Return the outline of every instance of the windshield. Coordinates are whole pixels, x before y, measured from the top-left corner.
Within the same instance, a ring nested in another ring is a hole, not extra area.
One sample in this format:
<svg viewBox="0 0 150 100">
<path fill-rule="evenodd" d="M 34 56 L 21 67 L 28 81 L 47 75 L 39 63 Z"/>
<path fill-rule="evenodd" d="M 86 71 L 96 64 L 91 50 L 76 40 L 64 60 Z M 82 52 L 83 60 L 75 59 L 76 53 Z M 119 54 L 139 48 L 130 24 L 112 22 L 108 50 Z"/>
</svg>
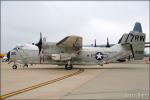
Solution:
<svg viewBox="0 0 150 100">
<path fill-rule="evenodd" d="M 16 46 L 16 47 L 12 49 L 14 50 L 18 50 L 23 48 L 23 46 Z"/>
</svg>

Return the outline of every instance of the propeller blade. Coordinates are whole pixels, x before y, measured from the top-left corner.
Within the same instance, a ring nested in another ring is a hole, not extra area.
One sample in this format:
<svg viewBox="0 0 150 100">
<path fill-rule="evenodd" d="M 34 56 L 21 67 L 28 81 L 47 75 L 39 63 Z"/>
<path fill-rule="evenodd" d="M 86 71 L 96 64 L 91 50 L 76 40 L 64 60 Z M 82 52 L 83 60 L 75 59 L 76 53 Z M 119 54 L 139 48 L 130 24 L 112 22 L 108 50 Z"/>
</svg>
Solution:
<svg viewBox="0 0 150 100">
<path fill-rule="evenodd" d="M 96 42 L 96 38 L 95 40 L 94 47 L 97 47 Z"/>
<path fill-rule="evenodd" d="M 40 38 L 39 42 L 35 44 L 39 49 L 39 54 L 40 54 L 42 47 L 42 33 L 40 31 Z"/>
<path fill-rule="evenodd" d="M 110 47 L 109 41 L 107 36 L 107 43 L 106 47 Z"/>
</svg>

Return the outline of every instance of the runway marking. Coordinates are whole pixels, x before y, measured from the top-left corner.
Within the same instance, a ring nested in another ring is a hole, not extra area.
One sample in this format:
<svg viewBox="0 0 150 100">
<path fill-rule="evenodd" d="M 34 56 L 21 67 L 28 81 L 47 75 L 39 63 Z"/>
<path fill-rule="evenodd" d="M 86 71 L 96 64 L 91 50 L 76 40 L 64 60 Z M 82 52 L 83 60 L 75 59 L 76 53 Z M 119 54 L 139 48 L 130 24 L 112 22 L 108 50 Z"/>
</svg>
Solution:
<svg viewBox="0 0 150 100">
<path fill-rule="evenodd" d="M 71 74 L 66 75 L 52 80 L 48 81 L 35 85 L 22 89 L 12 92 L 5 94 L 1 96 L 0 95 L 0 99 L 5 99 L 12 96 L 26 92 L 34 89 L 39 88 L 43 86 L 45 86 L 49 84 L 51 84 L 64 79 L 77 75 L 85 71 L 83 70 L 85 69 L 79 69 L 78 71 Z"/>
</svg>

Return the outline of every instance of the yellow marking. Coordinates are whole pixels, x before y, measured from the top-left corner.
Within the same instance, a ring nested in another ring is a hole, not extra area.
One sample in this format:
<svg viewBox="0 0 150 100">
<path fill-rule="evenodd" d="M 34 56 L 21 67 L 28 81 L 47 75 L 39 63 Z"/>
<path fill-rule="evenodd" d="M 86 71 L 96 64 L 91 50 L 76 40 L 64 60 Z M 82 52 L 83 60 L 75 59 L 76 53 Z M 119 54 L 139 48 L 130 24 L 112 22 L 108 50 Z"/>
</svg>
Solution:
<svg viewBox="0 0 150 100">
<path fill-rule="evenodd" d="M 83 72 L 85 70 L 83 69 L 79 69 L 78 71 L 71 74 L 66 75 L 52 80 L 45 82 L 32 86 L 22 89 L 12 92 L 5 94 L 1 96 L 0 95 L 0 99 L 5 99 L 12 96 L 25 92 L 38 88 L 46 85 L 51 84 L 58 81 L 71 77 L 75 75 L 77 75 Z"/>
</svg>

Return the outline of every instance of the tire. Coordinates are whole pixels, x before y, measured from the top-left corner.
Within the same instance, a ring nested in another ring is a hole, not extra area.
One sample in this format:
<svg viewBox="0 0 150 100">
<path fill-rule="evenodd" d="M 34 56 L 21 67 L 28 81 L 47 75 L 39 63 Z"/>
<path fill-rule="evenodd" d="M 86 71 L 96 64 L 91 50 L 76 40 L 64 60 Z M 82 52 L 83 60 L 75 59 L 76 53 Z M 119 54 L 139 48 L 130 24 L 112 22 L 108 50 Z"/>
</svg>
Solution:
<svg viewBox="0 0 150 100">
<path fill-rule="evenodd" d="M 100 66 L 103 66 L 103 64 L 100 64 Z"/>
<path fill-rule="evenodd" d="M 17 65 L 13 65 L 12 67 L 13 69 L 17 69 Z"/>
<path fill-rule="evenodd" d="M 28 64 L 24 64 L 23 68 L 24 67 L 28 67 Z"/>
<path fill-rule="evenodd" d="M 72 70 L 73 67 L 71 63 L 70 66 L 67 64 L 65 66 L 66 71 L 67 70 Z"/>
</svg>

